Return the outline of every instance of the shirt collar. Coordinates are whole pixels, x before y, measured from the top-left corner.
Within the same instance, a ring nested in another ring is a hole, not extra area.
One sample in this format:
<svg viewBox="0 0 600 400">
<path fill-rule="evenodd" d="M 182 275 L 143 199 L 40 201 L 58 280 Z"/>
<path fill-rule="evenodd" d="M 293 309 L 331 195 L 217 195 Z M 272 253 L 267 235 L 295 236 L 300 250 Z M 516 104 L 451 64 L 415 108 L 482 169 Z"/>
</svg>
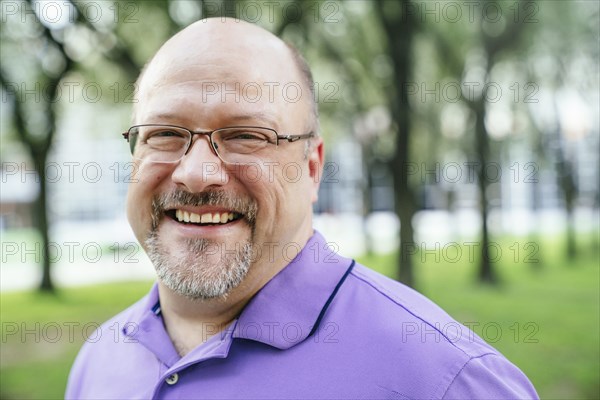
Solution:
<svg viewBox="0 0 600 400">
<path fill-rule="evenodd" d="M 333 251 L 320 233 L 316 231 L 295 258 L 254 296 L 242 312 L 233 331 L 233 337 L 257 341 L 281 349 L 287 349 L 301 342 L 311 335 L 317 328 L 335 294 L 354 265 L 354 261 L 340 256 Z"/>
<path fill-rule="evenodd" d="M 238 318 L 230 327 L 219 335 L 223 339 L 227 337 L 257 341 L 281 349 L 287 349 L 305 340 L 317 329 L 322 318 L 335 295 L 354 265 L 354 261 L 340 256 L 332 250 L 321 234 L 316 231 L 304 247 L 290 263 L 267 283 L 248 303 Z M 146 298 L 141 300 L 143 306 L 136 309 L 130 319 L 133 323 L 122 328 L 124 334 L 138 341 L 156 354 L 165 364 L 170 365 L 179 359 L 162 322 L 157 284 L 155 284 Z"/>
<path fill-rule="evenodd" d="M 125 342 L 139 342 L 155 354 L 157 358 L 167 365 L 172 365 L 180 358 L 170 339 L 163 324 L 162 318 L 160 314 L 160 305 L 158 287 L 157 283 L 155 283 L 146 297 L 140 300 L 141 307 L 134 307 L 133 312 L 128 322 L 121 328 L 124 335 L 129 338 Z"/>
</svg>

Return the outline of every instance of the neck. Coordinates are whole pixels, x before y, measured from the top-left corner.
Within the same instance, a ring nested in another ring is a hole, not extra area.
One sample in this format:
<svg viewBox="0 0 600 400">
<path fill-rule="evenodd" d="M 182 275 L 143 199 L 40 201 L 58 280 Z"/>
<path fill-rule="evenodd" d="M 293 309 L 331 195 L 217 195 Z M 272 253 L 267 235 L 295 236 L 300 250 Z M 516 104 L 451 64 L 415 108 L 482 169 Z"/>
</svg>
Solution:
<svg viewBox="0 0 600 400">
<path fill-rule="evenodd" d="M 159 281 L 158 288 L 162 314 L 165 327 L 178 352 L 182 356 L 208 340 L 212 336 L 224 330 L 241 312 L 254 295 L 287 265 L 288 261 L 276 258 L 275 260 L 262 260 L 251 266 L 247 276 L 242 283 L 223 298 L 203 300 L 194 300 L 176 293 Z M 312 227 L 307 236 L 294 242 L 304 247 L 312 232 Z M 262 258 L 266 258 L 264 253 Z"/>
<path fill-rule="evenodd" d="M 204 300 L 193 300 L 174 292 L 159 281 L 158 288 L 161 305 L 161 311 L 165 327 L 176 349 L 181 356 L 185 355 L 199 345 L 205 342 L 212 336 L 222 331 L 236 318 L 250 299 L 235 297 L 232 292 L 227 298 Z"/>
</svg>

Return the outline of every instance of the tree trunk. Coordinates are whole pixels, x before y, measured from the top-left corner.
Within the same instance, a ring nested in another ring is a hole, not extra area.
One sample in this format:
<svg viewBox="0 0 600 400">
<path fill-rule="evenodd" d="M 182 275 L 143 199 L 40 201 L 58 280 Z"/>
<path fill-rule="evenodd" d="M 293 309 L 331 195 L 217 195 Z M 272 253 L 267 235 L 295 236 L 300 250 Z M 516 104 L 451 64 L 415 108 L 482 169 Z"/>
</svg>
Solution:
<svg viewBox="0 0 600 400">
<path fill-rule="evenodd" d="M 561 143 L 558 147 L 559 169 L 558 173 L 560 177 L 560 186 L 563 193 L 565 204 L 565 211 L 567 215 L 566 244 L 566 256 L 569 261 L 573 261 L 577 257 L 575 219 L 574 216 L 575 201 L 577 189 L 573 173 L 573 165 L 562 148 L 563 145 L 560 140 L 560 132 L 558 135 L 558 143 Z"/>
<path fill-rule="evenodd" d="M 54 286 L 51 277 L 51 267 L 49 251 L 49 227 L 47 215 L 47 183 L 45 169 L 47 151 L 30 151 L 34 162 L 35 168 L 38 174 L 40 180 L 39 185 L 39 194 L 33 205 L 34 224 L 36 229 L 40 234 L 42 239 L 41 243 L 42 277 L 39 288 L 40 291 L 49 292 L 54 292 Z"/>
<path fill-rule="evenodd" d="M 488 194 L 489 180 L 486 171 L 489 160 L 489 138 L 485 123 L 487 91 L 487 86 L 485 86 L 480 98 L 471 103 L 476 115 L 476 124 L 475 131 L 478 163 L 478 171 L 477 171 L 482 223 L 482 230 L 481 257 L 479 269 L 479 278 L 481 282 L 496 284 L 499 281 L 493 268 L 493 264 L 490 255 L 490 244 L 487 220 L 488 214 Z M 483 26 L 484 22 L 481 18 L 479 25 L 482 43 L 486 53 L 486 81 L 488 80 L 497 54 L 515 45 L 520 38 L 525 25 L 520 21 L 511 21 L 500 36 L 488 35 Z M 525 2 L 518 2 L 518 7 L 523 8 Z M 487 4 L 499 3 L 497 1 L 491 0 Z"/>
<path fill-rule="evenodd" d="M 554 143 L 558 181 L 557 183 L 562 193 L 565 206 L 565 210 L 567 218 L 566 237 L 566 255 L 568 260 L 571 261 L 575 259 L 577 255 L 575 220 L 574 219 L 574 209 L 577 192 L 577 188 L 573 172 L 573 164 L 568 155 L 565 145 L 565 140 L 561 137 L 562 127 L 560 122 L 557 117 L 556 122 L 556 129 L 552 130 L 551 144 Z M 555 115 L 558 115 L 559 108 L 556 99 L 553 104 Z"/>
<path fill-rule="evenodd" d="M 567 249 L 567 259 L 571 261 L 575 260 L 577 256 L 576 235 L 575 223 L 574 210 L 574 191 L 571 184 L 569 188 L 565 190 L 568 193 L 565 193 L 566 206 L 567 220 L 567 237 L 566 241 Z M 572 175 L 567 178 L 572 180 Z"/>
<path fill-rule="evenodd" d="M 394 90 L 390 100 L 392 118 L 397 127 L 396 146 L 395 153 L 391 163 L 394 180 L 394 186 L 396 206 L 395 207 L 401 223 L 400 234 L 400 253 L 398 269 L 398 276 L 400 281 L 410 286 L 415 286 L 412 255 L 415 249 L 413 234 L 412 220 L 415 213 L 415 204 L 414 195 L 409 182 L 408 164 L 410 159 L 410 144 L 411 112 L 408 99 L 408 87 L 412 74 L 412 45 L 415 23 L 412 14 L 408 13 L 404 14 L 408 8 L 409 0 L 401 0 L 395 12 L 385 11 L 385 0 L 379 0 L 377 4 L 377 10 L 387 37 L 389 53 L 393 63 Z"/>
<path fill-rule="evenodd" d="M 487 283 L 496 283 L 497 280 L 490 257 L 489 246 L 490 246 L 488 225 L 487 220 L 489 212 L 488 205 L 488 194 L 489 180 L 486 171 L 486 167 L 489 161 L 489 137 L 485 125 L 485 117 L 486 109 L 485 105 L 486 93 L 484 92 L 479 100 L 476 101 L 474 109 L 476 116 L 476 124 L 475 129 L 477 157 L 478 159 L 476 164 L 480 204 L 480 215 L 482 220 L 481 251 L 481 256 L 479 268 L 479 281 Z"/>
<path fill-rule="evenodd" d="M 365 179 L 363 183 L 363 205 L 362 209 L 363 229 L 367 234 L 365 236 L 365 251 L 368 256 L 370 256 L 374 254 L 372 239 L 367 229 L 367 221 L 369 216 L 373 211 L 372 201 L 373 189 L 373 184 L 372 169 L 375 163 L 373 161 L 373 155 L 368 153 L 369 149 L 362 145 L 363 157 L 363 168 Z"/>
</svg>

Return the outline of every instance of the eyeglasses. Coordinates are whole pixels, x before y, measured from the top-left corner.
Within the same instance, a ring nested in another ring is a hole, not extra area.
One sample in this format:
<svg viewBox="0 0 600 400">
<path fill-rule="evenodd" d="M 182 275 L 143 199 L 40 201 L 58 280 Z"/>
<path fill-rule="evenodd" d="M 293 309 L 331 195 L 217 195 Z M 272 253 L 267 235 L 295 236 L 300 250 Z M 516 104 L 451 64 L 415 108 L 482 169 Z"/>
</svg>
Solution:
<svg viewBox="0 0 600 400">
<path fill-rule="evenodd" d="M 178 126 L 145 124 L 131 127 L 128 131 L 121 135 L 129 142 L 131 153 L 135 158 L 156 163 L 173 163 L 179 161 L 190 151 L 193 135 L 204 135 L 208 136 L 213 153 L 226 163 L 250 163 L 261 159 L 268 158 L 269 151 L 278 146 L 281 139 L 290 142 L 315 137 L 313 132 L 301 135 L 280 135 L 274 130 L 269 128 L 249 126 L 241 126 L 227 127 L 205 132 L 194 132 Z"/>
</svg>

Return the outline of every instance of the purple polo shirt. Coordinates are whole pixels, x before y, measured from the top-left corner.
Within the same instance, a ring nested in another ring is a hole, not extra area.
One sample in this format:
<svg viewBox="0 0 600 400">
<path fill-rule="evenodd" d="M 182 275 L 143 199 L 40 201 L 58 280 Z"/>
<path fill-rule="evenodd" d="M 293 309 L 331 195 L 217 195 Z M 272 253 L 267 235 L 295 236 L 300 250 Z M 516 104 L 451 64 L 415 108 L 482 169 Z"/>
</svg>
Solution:
<svg viewBox="0 0 600 400">
<path fill-rule="evenodd" d="M 404 399 L 508 399 L 537 398 L 535 390 L 524 374 L 494 349 L 422 295 L 365 267 L 332 252 L 321 235 L 316 232 L 300 253 L 277 275 L 259 291 L 227 329 L 217 334 L 182 358 L 178 355 L 163 326 L 156 286 L 141 300 L 103 325 L 84 345 L 71 371 L 66 394 L 67 399 L 223 399 L 303 398 L 336 399 L 349 398 Z"/>
</svg>

